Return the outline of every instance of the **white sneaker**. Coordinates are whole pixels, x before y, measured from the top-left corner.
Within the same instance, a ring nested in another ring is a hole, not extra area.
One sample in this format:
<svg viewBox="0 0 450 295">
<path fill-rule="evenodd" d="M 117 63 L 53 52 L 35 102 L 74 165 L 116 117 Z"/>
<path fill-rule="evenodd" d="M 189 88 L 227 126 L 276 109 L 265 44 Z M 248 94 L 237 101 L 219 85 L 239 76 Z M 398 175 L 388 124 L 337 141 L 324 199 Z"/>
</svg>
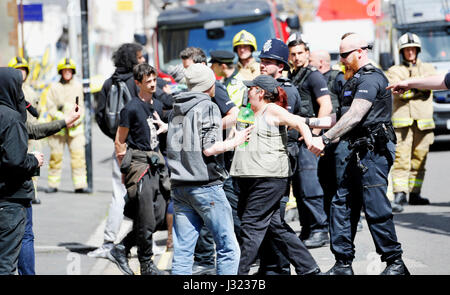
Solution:
<svg viewBox="0 0 450 295">
<path fill-rule="evenodd" d="M 89 257 L 96 258 L 107 258 L 108 252 L 113 248 L 114 244 L 112 243 L 106 243 L 108 244 L 104 244 L 98 248 L 94 250 L 87 253 L 88 258 Z"/>
</svg>

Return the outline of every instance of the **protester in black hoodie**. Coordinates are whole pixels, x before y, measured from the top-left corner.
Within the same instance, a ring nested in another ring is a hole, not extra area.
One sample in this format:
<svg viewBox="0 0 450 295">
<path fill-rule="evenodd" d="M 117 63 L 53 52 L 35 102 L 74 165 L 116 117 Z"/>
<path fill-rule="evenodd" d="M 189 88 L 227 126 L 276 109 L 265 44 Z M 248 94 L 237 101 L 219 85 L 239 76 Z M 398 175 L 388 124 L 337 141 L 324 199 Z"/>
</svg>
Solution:
<svg viewBox="0 0 450 295">
<path fill-rule="evenodd" d="M 31 154 L 27 153 L 28 132 L 25 126 L 26 118 L 26 106 L 22 89 L 22 75 L 20 71 L 12 68 L 0 68 L 0 274 L 14 274 L 17 266 L 18 257 L 21 247 L 21 242 L 24 234 L 26 219 L 26 209 L 30 204 L 34 191 L 33 184 L 31 178 L 36 171 L 43 163 L 43 154 L 38 152 Z"/>
<path fill-rule="evenodd" d="M 133 67 L 138 64 L 145 62 L 143 54 L 143 47 L 135 43 L 124 43 L 113 54 L 112 59 L 116 68 L 112 76 L 105 81 L 98 96 L 97 105 L 95 112 L 95 117 L 98 124 L 103 133 L 112 139 L 112 144 L 114 144 L 116 133 L 111 131 L 106 127 L 104 113 L 108 97 L 112 84 L 119 80 L 124 81 L 130 93 L 131 97 L 138 97 L 139 91 L 134 81 L 133 74 Z M 113 151 L 112 172 L 112 182 L 113 194 L 105 229 L 104 234 L 104 240 L 103 245 L 95 250 L 88 253 L 88 257 L 97 257 L 106 258 L 109 250 L 113 247 L 123 219 L 123 211 L 125 203 L 124 198 L 127 192 L 125 187 L 122 183 L 121 174 L 118 162 L 114 152 Z"/>
</svg>

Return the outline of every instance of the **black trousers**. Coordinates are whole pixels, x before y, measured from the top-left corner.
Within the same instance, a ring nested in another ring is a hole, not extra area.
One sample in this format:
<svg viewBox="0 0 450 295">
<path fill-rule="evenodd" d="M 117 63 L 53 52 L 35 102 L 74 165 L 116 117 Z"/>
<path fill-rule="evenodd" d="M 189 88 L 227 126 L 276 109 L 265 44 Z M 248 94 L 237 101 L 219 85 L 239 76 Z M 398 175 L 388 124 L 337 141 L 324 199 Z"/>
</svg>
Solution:
<svg viewBox="0 0 450 295">
<path fill-rule="evenodd" d="M 318 267 L 313 257 L 303 243 L 285 221 L 281 218 L 280 209 L 280 200 L 285 194 L 288 182 L 288 178 L 237 178 L 239 189 L 238 215 L 241 221 L 241 255 L 238 274 L 244 275 L 249 273 L 251 264 L 255 261 L 261 244 L 267 232 L 271 234 L 277 246 L 295 268 L 297 274 L 305 274 L 311 272 Z"/>
<path fill-rule="evenodd" d="M 150 172 L 145 174 L 138 184 L 138 190 L 136 198 L 133 199 L 126 203 L 124 210 L 124 214 L 128 217 L 132 218 L 133 222 L 133 228 L 121 242 L 127 251 L 136 244 L 137 246 L 138 260 L 142 263 L 148 261 L 153 257 L 152 245 L 152 234 L 159 229 L 163 229 L 167 204 L 159 188 L 159 174 L 149 174 Z"/>
<path fill-rule="evenodd" d="M 6 201 L 2 201 L 0 204 L 0 275 L 14 275 L 17 268 L 18 259 L 21 248 L 22 241 L 25 231 L 25 227 L 27 219 L 26 216 L 26 209 L 24 205 L 17 203 Z"/>
</svg>

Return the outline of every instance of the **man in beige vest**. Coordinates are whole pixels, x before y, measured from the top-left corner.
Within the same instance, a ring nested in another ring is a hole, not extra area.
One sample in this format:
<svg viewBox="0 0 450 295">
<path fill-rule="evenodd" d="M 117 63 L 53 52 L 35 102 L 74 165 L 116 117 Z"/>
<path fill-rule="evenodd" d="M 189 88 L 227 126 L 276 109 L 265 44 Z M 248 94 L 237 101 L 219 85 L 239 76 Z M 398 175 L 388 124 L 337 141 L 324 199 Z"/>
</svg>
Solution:
<svg viewBox="0 0 450 295">
<path fill-rule="evenodd" d="M 396 155 L 392 171 L 392 176 L 394 196 L 394 202 L 401 205 L 406 204 L 406 195 L 409 191 L 409 205 L 425 205 L 429 204 L 429 200 L 421 197 L 420 193 L 425 173 L 425 165 L 429 147 L 434 142 L 434 135 L 433 130 L 435 126 L 433 119 L 432 91 L 413 88 L 401 94 L 394 92 L 392 121 L 397 137 Z M 437 74 L 432 64 L 424 63 L 418 58 L 421 48 L 421 42 L 417 35 L 410 33 L 406 33 L 399 38 L 398 43 L 399 51 L 404 61 L 399 65 L 395 65 L 390 68 L 386 74 L 391 84 L 414 77 L 425 77 Z"/>
<path fill-rule="evenodd" d="M 90 191 L 87 187 L 87 183 L 85 153 L 85 140 L 83 118 L 83 114 L 73 127 L 64 129 L 49 138 L 48 142 L 51 149 L 48 177 L 48 186 L 47 193 L 52 193 L 57 192 L 61 177 L 63 155 L 65 144 L 68 144 L 71 156 L 72 178 L 75 190 L 75 193 L 89 193 Z M 76 66 L 72 59 L 68 58 L 64 58 L 58 63 L 57 68 L 58 72 L 61 76 L 60 81 L 52 86 L 48 94 L 48 112 L 52 120 L 58 120 L 65 117 L 74 108 L 76 101 L 76 97 L 78 97 L 78 104 L 82 111 L 84 109 L 83 88 L 81 83 L 72 78 L 76 71 Z"/>
</svg>

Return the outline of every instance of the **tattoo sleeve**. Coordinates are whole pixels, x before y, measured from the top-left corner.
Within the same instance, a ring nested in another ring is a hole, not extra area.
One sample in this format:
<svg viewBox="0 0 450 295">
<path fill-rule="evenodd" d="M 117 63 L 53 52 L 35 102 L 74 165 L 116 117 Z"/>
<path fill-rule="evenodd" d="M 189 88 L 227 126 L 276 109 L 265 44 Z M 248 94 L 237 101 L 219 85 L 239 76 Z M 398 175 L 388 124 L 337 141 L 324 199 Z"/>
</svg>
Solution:
<svg viewBox="0 0 450 295">
<path fill-rule="evenodd" d="M 368 112 L 372 106 L 372 102 L 368 101 L 369 100 L 355 98 L 352 103 L 350 108 L 336 123 L 330 130 L 325 133 L 325 135 L 332 140 L 336 138 L 341 137 L 357 125 L 361 120 Z"/>
</svg>

